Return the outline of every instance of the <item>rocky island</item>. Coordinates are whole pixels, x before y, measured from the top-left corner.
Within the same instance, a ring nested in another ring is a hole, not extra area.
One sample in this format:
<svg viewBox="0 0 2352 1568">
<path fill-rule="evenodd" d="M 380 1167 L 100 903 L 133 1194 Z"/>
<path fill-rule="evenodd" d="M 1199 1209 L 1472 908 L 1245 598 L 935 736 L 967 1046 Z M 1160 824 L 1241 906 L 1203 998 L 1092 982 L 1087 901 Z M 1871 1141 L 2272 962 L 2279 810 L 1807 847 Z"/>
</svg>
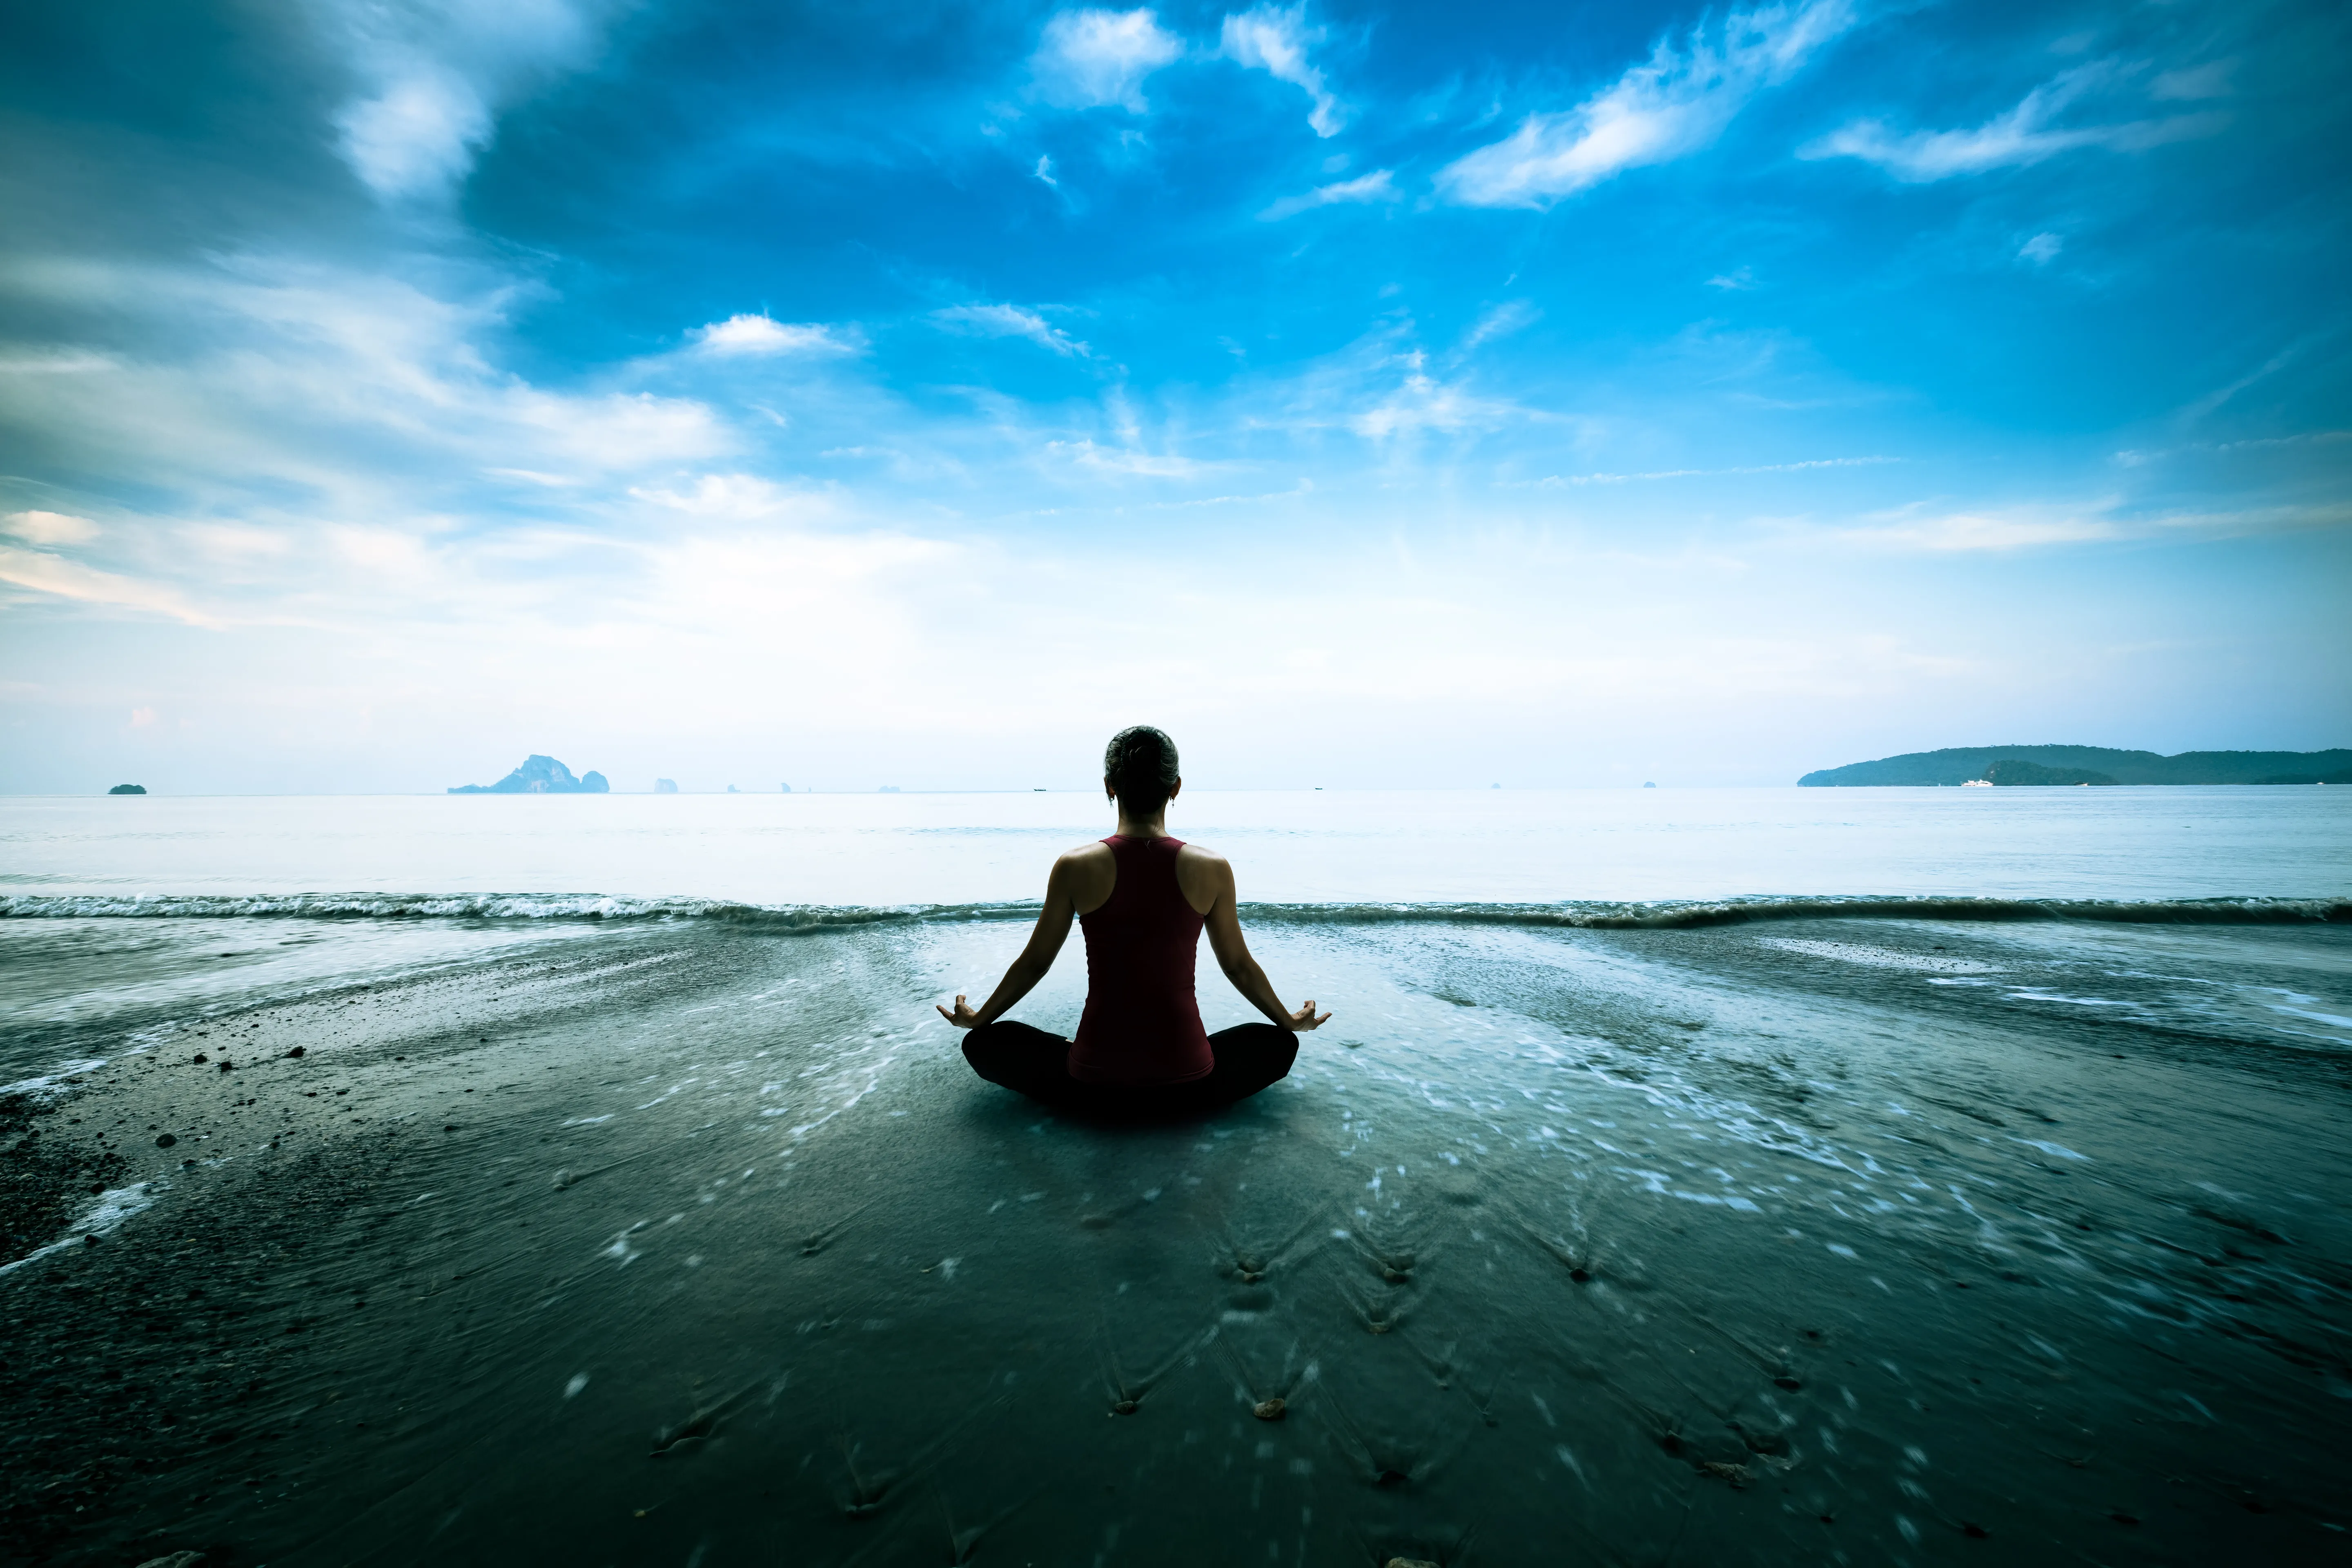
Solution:
<svg viewBox="0 0 2352 1568">
<path fill-rule="evenodd" d="M 108 791 L 109 795 L 143 795 L 148 793 L 143 785 L 132 784 L 121 784 L 114 786 Z"/>
<path fill-rule="evenodd" d="M 1958 785 L 1981 779 L 1998 785 L 2108 784 L 2352 784 L 2352 748 L 2313 752 L 2192 752 L 2171 755 L 2087 746 L 2049 744 L 1955 748 L 1900 755 L 1809 773 L 1796 782 L 1806 787 Z"/>
<path fill-rule="evenodd" d="M 549 755 L 532 754 L 512 772 L 492 785 L 472 784 L 450 787 L 449 794 L 542 794 L 609 793 L 609 783 L 602 773 L 592 770 L 576 779 L 565 764 Z"/>
</svg>

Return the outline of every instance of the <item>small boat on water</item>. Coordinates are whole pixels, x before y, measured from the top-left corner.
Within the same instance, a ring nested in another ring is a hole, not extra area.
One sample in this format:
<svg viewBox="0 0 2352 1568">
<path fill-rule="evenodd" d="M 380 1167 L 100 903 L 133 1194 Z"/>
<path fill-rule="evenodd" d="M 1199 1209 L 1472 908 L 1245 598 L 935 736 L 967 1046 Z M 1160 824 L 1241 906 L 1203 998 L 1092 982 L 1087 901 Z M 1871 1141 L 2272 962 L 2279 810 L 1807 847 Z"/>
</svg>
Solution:
<svg viewBox="0 0 2352 1568">
<path fill-rule="evenodd" d="M 1961 787 L 1995 787 L 1990 780 L 1983 779 L 1972 779 L 1963 782 Z"/>
</svg>

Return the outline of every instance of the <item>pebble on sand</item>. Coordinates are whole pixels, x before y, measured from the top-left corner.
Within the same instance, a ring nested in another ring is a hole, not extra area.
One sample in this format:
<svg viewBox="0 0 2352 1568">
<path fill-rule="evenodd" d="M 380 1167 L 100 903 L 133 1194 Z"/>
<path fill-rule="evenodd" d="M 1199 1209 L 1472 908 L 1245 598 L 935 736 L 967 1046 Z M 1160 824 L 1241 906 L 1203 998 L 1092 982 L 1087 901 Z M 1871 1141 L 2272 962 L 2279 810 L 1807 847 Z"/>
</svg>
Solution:
<svg viewBox="0 0 2352 1568">
<path fill-rule="evenodd" d="M 299 1058 L 306 1056 L 306 1047 L 298 1045 L 285 1053 L 288 1058 Z"/>
<path fill-rule="evenodd" d="M 1256 1418 L 1265 1421 L 1276 1421 L 1283 1418 L 1286 1410 L 1286 1403 L 1283 1398 L 1276 1396 L 1259 1402 L 1253 1406 L 1253 1414 Z"/>
<path fill-rule="evenodd" d="M 166 1132 L 160 1135 L 156 1140 L 156 1146 L 160 1148 L 169 1148 L 174 1146 L 177 1141 L 176 1136 L 172 1133 Z"/>
</svg>

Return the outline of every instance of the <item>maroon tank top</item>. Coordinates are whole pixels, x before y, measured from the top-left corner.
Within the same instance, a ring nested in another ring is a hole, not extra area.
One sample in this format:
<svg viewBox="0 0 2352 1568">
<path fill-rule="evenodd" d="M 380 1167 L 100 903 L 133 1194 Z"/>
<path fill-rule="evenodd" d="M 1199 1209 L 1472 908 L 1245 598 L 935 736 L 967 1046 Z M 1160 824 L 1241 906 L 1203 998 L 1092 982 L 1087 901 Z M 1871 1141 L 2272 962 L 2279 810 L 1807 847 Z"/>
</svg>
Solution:
<svg viewBox="0 0 2352 1568">
<path fill-rule="evenodd" d="M 1208 1076 L 1216 1065 L 1197 1006 L 1194 982 L 1196 948 L 1205 918 L 1185 900 L 1175 876 L 1181 839 L 1130 839 L 1116 835 L 1104 840 L 1115 858 L 1115 889 L 1102 906 L 1082 917 L 1089 979 L 1087 1003 L 1066 1065 L 1071 1077 L 1087 1082 L 1141 1085 L 1188 1081 Z"/>
</svg>

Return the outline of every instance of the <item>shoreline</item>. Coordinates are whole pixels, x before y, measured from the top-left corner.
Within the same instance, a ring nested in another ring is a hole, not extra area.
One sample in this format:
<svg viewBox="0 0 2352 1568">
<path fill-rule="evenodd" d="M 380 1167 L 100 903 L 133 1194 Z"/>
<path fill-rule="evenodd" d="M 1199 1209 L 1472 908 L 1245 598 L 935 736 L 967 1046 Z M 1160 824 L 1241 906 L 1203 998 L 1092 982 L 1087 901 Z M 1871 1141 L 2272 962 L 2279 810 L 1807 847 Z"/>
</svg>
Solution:
<svg viewBox="0 0 2352 1568">
<path fill-rule="evenodd" d="M 20 1350 L 0 1373 L 9 1425 L 0 1531 L 58 1563 L 109 1564 L 202 1550 L 209 1568 L 260 1563 L 774 1555 L 823 1563 L 1005 1551 L 1035 1562 L 1174 1552 L 1449 1557 L 1470 1543 L 1514 1562 L 1543 1540 L 1620 1556 L 1667 1528 L 1708 1556 L 1976 1551 L 1969 1525 L 2023 1552 L 2310 1554 L 2352 1515 L 2352 1492 L 2325 1467 L 2335 1371 L 2288 1350 L 2326 1340 L 2294 1281 L 2334 1279 L 2352 1242 L 2294 1190 L 2328 1191 L 2348 1159 L 2333 1119 L 2351 1087 L 2342 1060 L 2015 1011 L 1974 1026 L 1972 981 L 2080 931 L 1823 922 L 1755 930 L 1269 929 L 1268 961 L 1355 1004 L 1283 1085 L 1202 1124 L 1107 1133 L 972 1082 L 926 998 L 1004 949 L 1002 926 L 873 927 L 783 940 L 720 924 L 614 927 L 575 942 L 226 1015 L 81 1076 L 39 1142 L 123 1160 L 113 1184 L 148 1184 L 152 1203 L 108 1237 L 0 1276 Z M 2336 952 L 2341 927 L 2107 930 L 2116 952 Z M 2169 1314 L 2133 1328 L 2101 1305 L 2154 1290 Z M 1058 974 L 1027 1011 L 1050 1023 L 1076 994 Z"/>
</svg>

